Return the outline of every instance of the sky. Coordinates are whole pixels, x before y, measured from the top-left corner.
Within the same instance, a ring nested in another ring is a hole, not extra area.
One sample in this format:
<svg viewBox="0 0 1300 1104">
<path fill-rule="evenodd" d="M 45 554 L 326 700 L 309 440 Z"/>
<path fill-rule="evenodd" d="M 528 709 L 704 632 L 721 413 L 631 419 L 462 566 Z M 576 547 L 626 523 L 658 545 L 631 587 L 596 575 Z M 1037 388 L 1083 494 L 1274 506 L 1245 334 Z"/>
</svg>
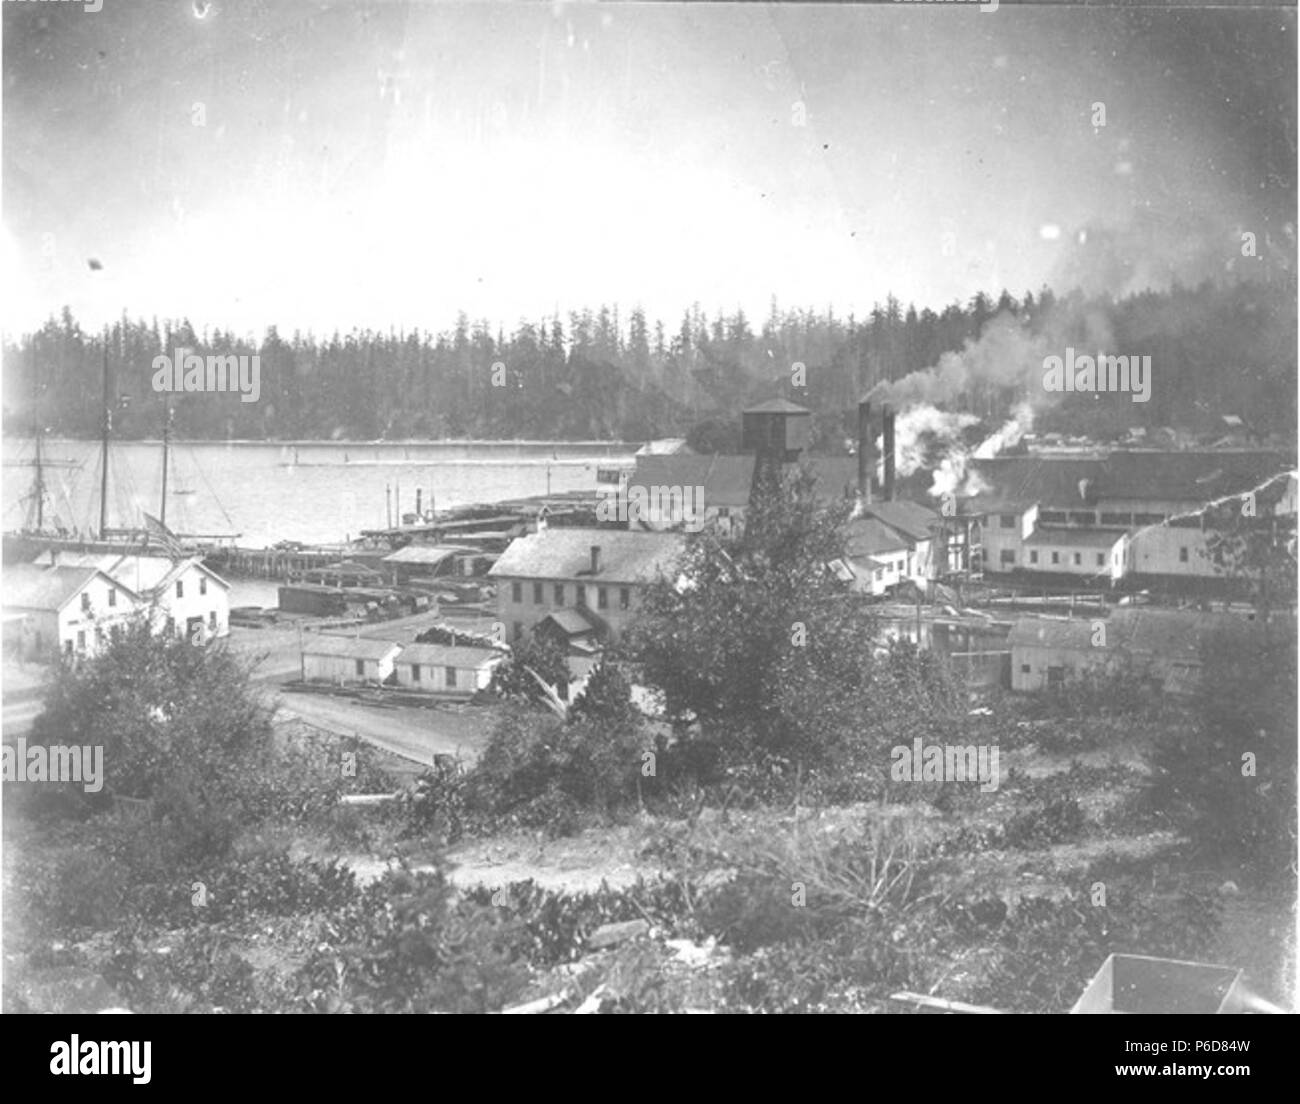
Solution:
<svg viewBox="0 0 1300 1104">
<path fill-rule="evenodd" d="M 1209 277 L 1295 268 L 1296 27 L 1288 9 L 1187 10 L 936 5 L 477 4 L 292 0 L 105 0 L 97 13 L 73 3 L 3 3 L 2 316 L 8 330 L 29 330 L 66 304 L 87 328 L 119 316 L 175 318 L 256 336 L 264 330 L 448 329 L 460 311 L 504 326 L 605 303 L 642 307 L 673 330 L 688 305 L 765 317 L 771 302 L 862 315 L 887 295 L 935 309 L 975 294 L 1076 285 L 1117 294 Z M 1244 232 L 1255 233 L 1257 258 L 1241 257 Z"/>
</svg>

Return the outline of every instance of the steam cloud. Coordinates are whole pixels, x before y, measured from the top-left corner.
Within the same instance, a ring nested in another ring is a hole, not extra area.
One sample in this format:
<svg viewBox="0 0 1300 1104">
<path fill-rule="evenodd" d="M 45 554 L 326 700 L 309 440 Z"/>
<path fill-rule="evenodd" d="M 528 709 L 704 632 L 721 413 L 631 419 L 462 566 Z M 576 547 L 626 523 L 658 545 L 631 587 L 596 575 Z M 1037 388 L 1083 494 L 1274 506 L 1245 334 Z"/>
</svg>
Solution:
<svg viewBox="0 0 1300 1104">
<path fill-rule="evenodd" d="M 912 373 L 898 381 L 878 384 L 867 396 L 871 401 L 888 403 L 900 412 L 896 420 L 897 466 L 903 477 L 917 471 L 926 461 L 927 445 L 938 444 L 944 455 L 934 472 L 930 494 L 938 498 L 947 495 L 970 496 L 984 489 L 969 465 L 972 459 L 990 458 L 1019 441 L 1033 426 L 1035 402 L 1044 404 L 1049 400 L 1041 385 L 1043 359 L 1055 348 L 1050 336 L 1029 334 L 1014 316 L 1001 315 L 988 324 L 979 339 L 968 341 L 960 352 L 945 353 L 935 367 Z M 982 420 L 973 413 L 938 409 L 990 391 L 1016 389 L 1022 396 L 1008 421 L 972 450 L 962 440 L 963 431 Z M 1088 328 L 1097 332 L 1107 329 L 1103 319 L 1098 319 Z"/>
</svg>

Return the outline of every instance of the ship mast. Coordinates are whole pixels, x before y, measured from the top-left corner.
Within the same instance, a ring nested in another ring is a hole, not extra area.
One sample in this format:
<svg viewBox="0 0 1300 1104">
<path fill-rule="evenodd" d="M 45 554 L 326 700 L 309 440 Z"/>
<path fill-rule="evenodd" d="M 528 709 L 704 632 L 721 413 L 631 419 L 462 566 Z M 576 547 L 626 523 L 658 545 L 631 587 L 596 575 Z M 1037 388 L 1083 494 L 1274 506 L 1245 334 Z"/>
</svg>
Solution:
<svg viewBox="0 0 1300 1104">
<path fill-rule="evenodd" d="M 35 438 L 35 468 L 34 483 L 36 532 L 43 530 L 43 510 L 45 491 L 43 472 L 43 455 L 42 448 L 43 428 L 39 405 L 40 387 L 36 361 L 35 342 L 33 339 L 31 349 L 32 385 L 33 389 L 33 427 Z"/>
<path fill-rule="evenodd" d="M 109 331 L 106 324 L 104 334 L 102 376 L 103 398 L 101 453 L 100 523 L 99 528 L 101 539 L 107 539 L 108 480 L 109 454 L 109 440 L 111 429 L 111 417 L 110 388 L 108 362 L 108 349 Z"/>
<path fill-rule="evenodd" d="M 167 514 L 167 490 L 169 459 L 169 448 L 171 413 L 170 401 L 164 399 L 163 437 L 162 480 L 160 511 L 159 519 L 162 525 L 166 526 Z"/>
</svg>

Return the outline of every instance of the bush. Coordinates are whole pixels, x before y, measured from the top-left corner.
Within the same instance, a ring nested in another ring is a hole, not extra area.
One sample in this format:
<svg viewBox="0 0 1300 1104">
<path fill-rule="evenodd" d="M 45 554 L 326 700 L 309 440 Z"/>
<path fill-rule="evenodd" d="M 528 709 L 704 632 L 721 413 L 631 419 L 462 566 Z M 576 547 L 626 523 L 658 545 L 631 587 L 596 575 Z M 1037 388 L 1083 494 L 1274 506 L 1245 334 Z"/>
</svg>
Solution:
<svg viewBox="0 0 1300 1104">
<path fill-rule="evenodd" d="M 1296 857 L 1297 748 L 1296 727 L 1296 642 L 1294 629 L 1281 626 L 1256 627 L 1244 622 L 1239 629 L 1215 633 L 1203 643 L 1203 677 L 1196 703 L 1196 723 L 1169 728 L 1160 738 L 1150 758 L 1154 771 L 1146 795 L 1149 808 L 1167 813 L 1209 859 L 1238 863 L 1267 877 L 1281 877 L 1294 885 Z"/>
</svg>

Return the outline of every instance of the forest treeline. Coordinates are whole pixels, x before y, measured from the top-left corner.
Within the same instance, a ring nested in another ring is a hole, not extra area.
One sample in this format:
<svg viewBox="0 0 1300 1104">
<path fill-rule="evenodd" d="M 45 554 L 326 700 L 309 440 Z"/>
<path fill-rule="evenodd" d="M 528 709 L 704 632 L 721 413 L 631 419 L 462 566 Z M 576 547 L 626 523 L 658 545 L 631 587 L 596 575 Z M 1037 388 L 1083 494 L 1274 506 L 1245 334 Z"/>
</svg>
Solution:
<svg viewBox="0 0 1300 1104">
<path fill-rule="evenodd" d="M 702 447 L 734 447 L 740 407 L 781 394 L 814 409 L 819 446 L 837 450 L 852 432 L 854 403 L 867 388 L 934 366 L 943 354 L 964 350 L 1000 315 L 1030 334 L 1092 352 L 1098 333 L 1106 334 L 1117 354 L 1151 355 L 1159 373 L 1150 403 L 1099 402 L 1091 395 L 1064 395 L 1038 426 L 1106 434 L 1139 425 L 1202 428 L 1223 413 L 1238 414 L 1256 431 L 1293 437 L 1296 418 L 1296 284 L 1205 284 L 1113 300 L 1072 294 L 979 295 L 938 312 L 902 305 L 892 297 L 862 318 L 773 306 L 760 323 L 739 312 L 708 316 L 696 305 L 674 326 L 610 306 L 519 324 L 509 334 L 461 315 L 454 327 L 441 333 L 358 330 L 326 336 L 269 329 L 259 342 L 221 330 L 196 331 L 190 322 L 121 319 L 105 332 L 86 332 L 68 310 L 4 349 L 5 430 L 25 436 L 37 420 L 56 436 L 93 437 L 99 435 L 105 340 L 117 437 L 159 437 L 166 397 L 173 403 L 173 434 L 188 439 L 390 439 L 447 437 L 638 440 L 688 434 Z M 202 355 L 260 355 L 260 401 L 244 404 L 238 394 L 159 395 L 152 390 L 153 358 L 182 346 Z M 1018 399 L 1013 386 L 996 394 L 962 395 L 955 406 L 994 419 Z M 791 387 L 794 363 L 806 365 L 805 388 Z M 1024 379 L 1031 382 L 1042 368 L 1027 363 Z"/>
</svg>

